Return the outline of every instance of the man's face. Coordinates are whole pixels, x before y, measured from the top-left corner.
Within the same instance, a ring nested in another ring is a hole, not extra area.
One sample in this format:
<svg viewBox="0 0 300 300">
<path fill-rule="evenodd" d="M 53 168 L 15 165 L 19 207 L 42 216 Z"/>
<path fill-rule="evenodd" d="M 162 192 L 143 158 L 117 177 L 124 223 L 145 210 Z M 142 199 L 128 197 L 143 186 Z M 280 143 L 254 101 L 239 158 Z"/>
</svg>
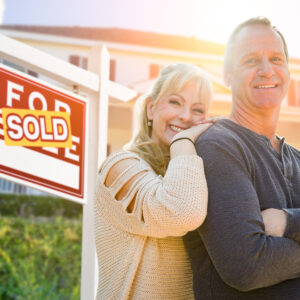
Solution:
<svg viewBox="0 0 300 300">
<path fill-rule="evenodd" d="M 282 41 L 278 34 L 268 27 L 263 25 L 251 25 L 242 29 L 237 35 L 234 42 L 232 51 L 232 69 L 224 75 L 228 82 L 232 87 L 233 100 L 238 108 L 248 112 L 254 112 L 265 111 L 272 108 L 279 107 L 288 90 L 289 80 L 289 72 Z"/>
</svg>

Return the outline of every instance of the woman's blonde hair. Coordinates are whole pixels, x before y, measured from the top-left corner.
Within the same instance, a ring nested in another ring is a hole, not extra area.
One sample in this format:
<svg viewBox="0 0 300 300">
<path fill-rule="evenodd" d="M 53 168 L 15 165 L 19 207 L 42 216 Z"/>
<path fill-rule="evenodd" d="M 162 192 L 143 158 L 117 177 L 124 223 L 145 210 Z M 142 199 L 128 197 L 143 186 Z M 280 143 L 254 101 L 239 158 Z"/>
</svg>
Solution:
<svg viewBox="0 0 300 300">
<path fill-rule="evenodd" d="M 135 130 L 132 139 L 128 144 L 124 146 L 124 149 L 138 154 L 142 158 L 149 163 L 156 173 L 159 174 L 164 175 L 170 159 L 169 150 L 154 142 L 151 137 L 152 133 L 152 126 L 148 126 L 147 107 L 147 103 L 149 100 L 154 102 L 154 105 L 158 103 L 163 96 L 179 92 L 189 83 L 192 82 L 196 83 L 202 101 L 204 100 L 207 110 L 210 104 L 212 97 L 212 85 L 207 75 L 198 67 L 190 64 L 179 63 L 177 64 L 171 64 L 162 69 L 158 78 L 155 82 L 151 90 L 146 94 L 140 97 L 136 102 L 134 115 L 135 117 Z"/>
</svg>

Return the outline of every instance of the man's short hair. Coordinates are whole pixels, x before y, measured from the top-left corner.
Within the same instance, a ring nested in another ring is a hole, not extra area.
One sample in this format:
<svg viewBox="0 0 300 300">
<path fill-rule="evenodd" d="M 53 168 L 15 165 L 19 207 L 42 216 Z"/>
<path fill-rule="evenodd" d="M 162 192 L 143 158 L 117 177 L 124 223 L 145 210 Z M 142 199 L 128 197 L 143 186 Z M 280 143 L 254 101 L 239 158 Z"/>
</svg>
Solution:
<svg viewBox="0 0 300 300">
<path fill-rule="evenodd" d="M 224 62 L 224 71 L 230 71 L 232 67 L 232 63 L 233 59 L 232 55 L 234 42 L 237 35 L 242 29 L 248 26 L 255 25 L 263 25 L 270 28 L 271 29 L 278 34 L 281 39 L 283 43 L 284 51 L 286 58 L 287 63 L 288 61 L 288 51 L 286 42 L 282 34 L 276 27 L 272 25 L 270 20 L 268 18 L 264 17 L 256 17 L 247 20 L 237 26 L 230 36 L 227 45 L 225 53 Z"/>
</svg>

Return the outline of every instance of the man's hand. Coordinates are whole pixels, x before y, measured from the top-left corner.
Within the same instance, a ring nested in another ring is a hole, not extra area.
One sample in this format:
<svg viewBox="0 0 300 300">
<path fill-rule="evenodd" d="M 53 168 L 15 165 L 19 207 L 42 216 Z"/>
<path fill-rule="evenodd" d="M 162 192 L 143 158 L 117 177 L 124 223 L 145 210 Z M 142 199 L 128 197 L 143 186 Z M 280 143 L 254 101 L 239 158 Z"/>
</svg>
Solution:
<svg viewBox="0 0 300 300">
<path fill-rule="evenodd" d="M 264 210 L 261 212 L 263 219 L 263 220 L 265 227 L 265 231 L 267 235 L 278 236 L 276 237 L 281 237 L 285 234 L 284 233 L 286 227 L 287 219 L 285 211 L 278 209 L 273 208 L 269 208 L 269 209 Z"/>
</svg>

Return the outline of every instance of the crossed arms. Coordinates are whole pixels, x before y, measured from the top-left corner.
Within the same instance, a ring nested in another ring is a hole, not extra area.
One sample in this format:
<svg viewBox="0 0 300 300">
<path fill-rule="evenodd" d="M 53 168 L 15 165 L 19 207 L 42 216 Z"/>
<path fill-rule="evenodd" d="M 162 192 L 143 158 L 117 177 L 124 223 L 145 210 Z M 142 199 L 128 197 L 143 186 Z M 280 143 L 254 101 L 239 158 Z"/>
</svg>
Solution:
<svg viewBox="0 0 300 300">
<path fill-rule="evenodd" d="M 266 234 L 261 212 L 262 199 L 260 193 L 260 188 L 254 186 L 253 179 L 255 175 L 249 173 L 249 167 L 253 163 L 245 158 L 245 153 L 225 144 L 217 140 L 207 141 L 200 140 L 197 146 L 198 154 L 203 157 L 209 193 L 208 215 L 204 223 L 198 230 L 213 263 L 222 280 L 231 287 L 241 291 L 248 291 L 277 284 L 286 280 L 300 277 L 300 256 L 299 233 L 300 229 L 299 222 L 299 208 L 287 209 L 287 225 L 284 237 L 271 236 Z M 277 196 L 269 193 L 271 199 Z M 275 199 L 273 205 L 277 205 Z"/>
</svg>

